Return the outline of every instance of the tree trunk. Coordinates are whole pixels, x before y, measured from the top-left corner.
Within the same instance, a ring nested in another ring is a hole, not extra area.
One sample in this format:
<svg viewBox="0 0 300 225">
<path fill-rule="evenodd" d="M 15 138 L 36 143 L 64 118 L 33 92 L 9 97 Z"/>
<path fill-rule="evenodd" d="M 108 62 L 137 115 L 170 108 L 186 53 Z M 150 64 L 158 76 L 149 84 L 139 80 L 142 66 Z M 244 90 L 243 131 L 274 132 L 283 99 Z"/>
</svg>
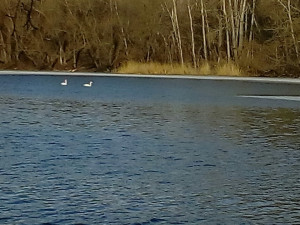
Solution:
<svg viewBox="0 0 300 225">
<path fill-rule="evenodd" d="M 191 10 L 190 1 L 188 3 L 188 10 L 190 22 L 191 38 L 192 52 L 193 64 L 195 69 L 197 66 L 196 58 L 195 49 L 195 41 L 194 34 L 193 23 L 193 19 Z"/>
<path fill-rule="evenodd" d="M 205 12 L 203 0 L 200 0 L 201 7 L 201 11 L 202 25 L 202 30 L 203 42 L 204 58 L 206 62 L 208 59 L 207 41 L 206 34 L 206 30 L 205 26 L 206 28 L 205 16 Z"/>
<path fill-rule="evenodd" d="M 179 26 L 178 17 L 176 1 L 174 0 L 173 1 L 173 6 L 174 16 L 174 20 L 176 28 L 178 41 L 178 48 L 180 56 L 180 61 L 182 66 L 184 64 L 184 60 L 182 46 L 182 42 L 180 30 Z"/>
<path fill-rule="evenodd" d="M 226 1 L 228 0 L 223 0 L 223 9 L 225 24 L 226 41 L 227 56 L 227 60 L 230 61 L 231 59 L 231 52 L 230 43 L 229 26 L 229 21 L 227 12 L 226 7 Z"/>
<path fill-rule="evenodd" d="M 246 0 L 243 0 L 243 1 L 240 6 L 240 12 L 239 29 L 239 53 L 241 52 L 243 48 L 244 34 L 245 24 L 244 26 L 245 21 L 246 9 Z"/>
<path fill-rule="evenodd" d="M 115 1 L 115 8 L 116 14 L 121 30 L 121 32 L 122 36 L 125 49 L 125 55 L 127 56 L 129 55 L 128 50 L 128 44 L 125 32 L 124 27 L 122 24 L 119 13 L 118 6 L 116 0 Z"/>
<path fill-rule="evenodd" d="M 6 63 L 4 64 L 8 63 L 8 60 L 6 50 L 6 46 L 3 35 L 1 29 L 0 31 L 0 61 L 2 61 L 2 63 Z"/>
<path fill-rule="evenodd" d="M 250 28 L 249 37 L 249 41 L 250 49 L 248 50 L 247 57 L 249 57 L 251 51 L 251 58 L 253 58 L 253 43 L 252 43 L 254 39 L 253 28 L 254 30 L 255 16 L 256 0 L 253 0 L 252 7 L 251 23 Z"/>
<path fill-rule="evenodd" d="M 295 35 L 293 19 L 292 20 L 291 0 L 287 0 L 287 5 L 284 4 L 282 0 L 278 0 L 279 3 L 284 7 L 287 12 L 290 28 L 291 32 L 291 36 L 293 41 L 294 48 L 296 55 L 296 56 L 299 61 L 299 53 L 298 42 Z"/>
<path fill-rule="evenodd" d="M 231 0 L 228 0 L 229 4 L 229 8 L 231 23 L 231 34 L 232 46 L 234 55 L 234 59 L 237 59 L 237 41 L 236 18 L 236 12 L 234 8 L 236 7 L 236 0 L 233 0 L 234 2 L 234 4 L 232 4 Z"/>
</svg>

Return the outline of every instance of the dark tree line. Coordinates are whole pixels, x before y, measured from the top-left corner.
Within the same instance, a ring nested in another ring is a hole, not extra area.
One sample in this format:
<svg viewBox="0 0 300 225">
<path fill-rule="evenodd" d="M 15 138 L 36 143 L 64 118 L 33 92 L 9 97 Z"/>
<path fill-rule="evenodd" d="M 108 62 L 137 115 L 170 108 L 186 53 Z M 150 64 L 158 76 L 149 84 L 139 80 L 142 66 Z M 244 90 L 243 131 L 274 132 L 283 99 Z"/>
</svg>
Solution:
<svg viewBox="0 0 300 225">
<path fill-rule="evenodd" d="M 189 64 L 196 68 L 207 62 L 213 65 L 226 62 L 233 62 L 245 71 L 253 74 L 279 76 L 299 76 L 300 48 L 300 0 L 150 0 L 12 0 L 2 0 L 0 7 L 0 67 L 8 69 L 35 69 L 42 70 L 65 69 L 103 71 L 111 71 L 127 61 L 148 62 L 156 62 L 172 64 Z"/>
</svg>

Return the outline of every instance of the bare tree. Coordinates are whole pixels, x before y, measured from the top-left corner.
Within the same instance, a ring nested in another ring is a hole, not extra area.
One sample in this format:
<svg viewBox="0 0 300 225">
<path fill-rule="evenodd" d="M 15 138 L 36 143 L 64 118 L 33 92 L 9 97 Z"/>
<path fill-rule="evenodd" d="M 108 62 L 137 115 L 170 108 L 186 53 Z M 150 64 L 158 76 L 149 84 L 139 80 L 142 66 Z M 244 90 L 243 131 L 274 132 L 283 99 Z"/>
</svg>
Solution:
<svg viewBox="0 0 300 225">
<path fill-rule="evenodd" d="M 293 20 L 292 15 L 292 11 L 291 0 L 287 0 L 285 3 L 283 0 L 277 0 L 284 8 L 286 11 L 288 18 L 288 20 L 290 28 L 292 40 L 293 40 L 294 48 L 296 55 L 296 56 L 299 61 L 299 55 L 298 40 L 296 38 L 295 33 Z"/>
<path fill-rule="evenodd" d="M 190 23 L 191 38 L 192 52 L 192 56 L 194 68 L 198 67 L 197 66 L 196 56 L 195 49 L 195 43 L 194 30 L 193 25 L 194 27 L 192 12 L 192 7 L 190 1 L 191 0 L 189 0 L 187 4 L 188 11 Z"/>
<path fill-rule="evenodd" d="M 208 54 L 207 43 L 206 26 L 206 21 L 205 10 L 205 6 L 203 0 L 200 0 L 201 10 L 202 27 L 202 32 L 203 44 L 204 58 L 207 62 L 208 58 Z"/>
</svg>

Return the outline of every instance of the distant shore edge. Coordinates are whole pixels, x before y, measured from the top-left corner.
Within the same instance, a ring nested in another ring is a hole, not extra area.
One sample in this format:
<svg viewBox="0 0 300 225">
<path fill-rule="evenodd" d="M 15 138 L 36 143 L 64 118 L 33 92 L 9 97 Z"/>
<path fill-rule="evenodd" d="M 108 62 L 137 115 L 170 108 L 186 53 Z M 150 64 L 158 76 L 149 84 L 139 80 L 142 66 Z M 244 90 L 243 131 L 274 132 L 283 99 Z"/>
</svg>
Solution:
<svg viewBox="0 0 300 225">
<path fill-rule="evenodd" d="M 77 72 L 55 71 L 26 71 L 2 70 L 0 72 L 0 76 L 7 75 L 19 75 L 17 76 L 26 75 L 32 75 L 39 76 L 37 75 L 54 76 L 80 76 L 103 77 L 118 77 L 123 78 L 121 77 L 128 78 L 146 78 L 169 79 L 182 79 L 205 80 L 229 81 L 239 81 L 256 82 L 279 83 L 285 83 L 300 84 L 300 78 L 281 78 L 259 77 L 242 77 L 228 76 L 194 75 L 155 75 L 151 74 L 147 75 L 143 74 L 126 74 L 108 73 L 86 72 Z"/>
</svg>

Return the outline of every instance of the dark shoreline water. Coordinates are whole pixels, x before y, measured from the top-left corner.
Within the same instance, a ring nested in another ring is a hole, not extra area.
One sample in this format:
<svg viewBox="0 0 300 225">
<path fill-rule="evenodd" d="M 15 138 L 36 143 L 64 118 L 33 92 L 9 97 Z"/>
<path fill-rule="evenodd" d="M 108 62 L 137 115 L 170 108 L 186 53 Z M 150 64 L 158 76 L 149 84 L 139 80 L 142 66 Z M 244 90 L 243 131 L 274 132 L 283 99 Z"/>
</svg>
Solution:
<svg viewBox="0 0 300 225">
<path fill-rule="evenodd" d="M 288 99 L 299 95 L 299 86 L 295 84 L 268 84 L 228 81 L 160 80 L 149 78 L 69 77 L 69 85 L 64 87 L 59 84 L 63 80 L 61 76 L 2 76 L 0 80 L 0 200 L 0 224 L 297 224 L 300 220 L 300 176 L 298 172 L 300 168 L 300 101 Z M 240 96 L 285 96 L 286 99 L 249 98 Z M 93 88 L 84 88 L 81 84 L 94 80 Z"/>
</svg>

